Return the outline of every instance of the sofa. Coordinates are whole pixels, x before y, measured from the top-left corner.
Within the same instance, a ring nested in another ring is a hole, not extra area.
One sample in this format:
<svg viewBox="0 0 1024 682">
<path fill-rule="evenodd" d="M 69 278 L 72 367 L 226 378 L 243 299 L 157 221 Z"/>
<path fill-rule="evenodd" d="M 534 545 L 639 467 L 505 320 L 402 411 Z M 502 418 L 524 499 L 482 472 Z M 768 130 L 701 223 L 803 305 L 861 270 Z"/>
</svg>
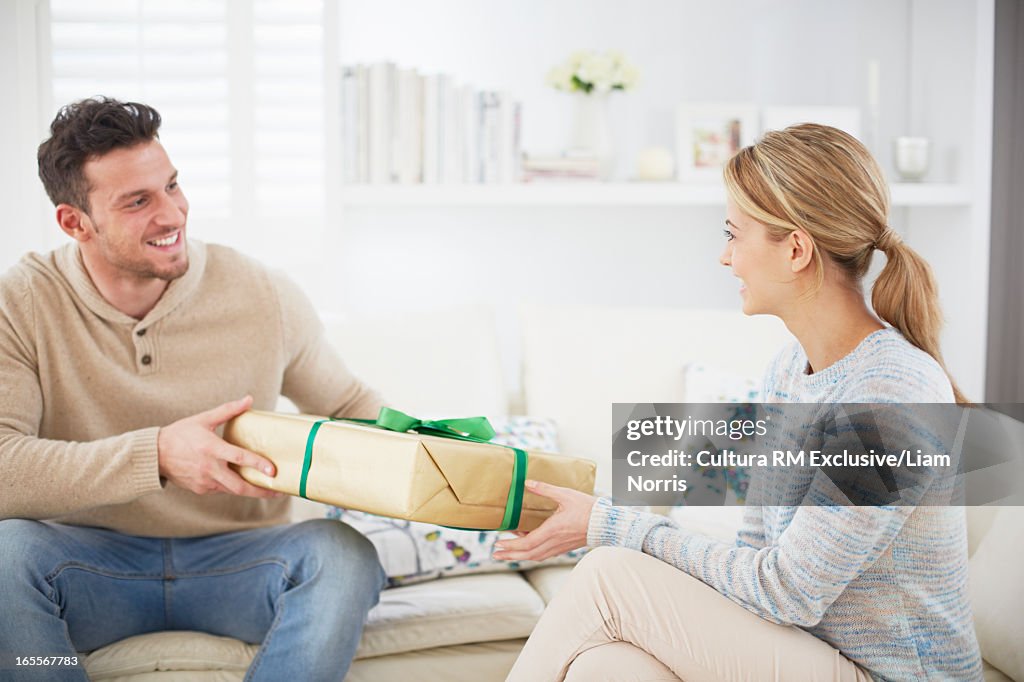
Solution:
<svg viewBox="0 0 1024 682">
<path fill-rule="evenodd" d="M 554 419 L 562 452 L 598 461 L 598 490 L 610 490 L 611 402 L 711 402 L 758 376 L 774 352 L 792 337 L 775 319 L 743 317 L 739 312 L 690 309 L 609 308 L 592 306 L 525 306 L 504 318 L 485 305 L 367 320 L 324 317 L 328 335 L 355 372 L 382 391 L 393 404 L 413 414 L 458 416 L 523 414 Z M 484 681 L 504 679 L 539 616 L 573 567 L 557 564 L 524 570 L 463 575 L 386 589 L 370 615 L 356 659 L 346 679 L 355 682 L 402 680 Z M 1024 515 L 1019 508 L 979 508 L 968 509 L 973 602 L 989 681 L 1024 680 L 1024 634 L 1024 595 L 1014 575 L 1024 556 Z M 240 681 L 258 646 L 202 633 L 162 632 L 132 637 L 87 654 L 86 667 L 91 679 L 118 682 Z M 672 510 L 687 526 L 718 537 L 731 538 L 739 521 L 739 508 L 690 508 Z M 293 520 L 324 516 L 324 504 L 294 500 Z M 995 540 L 986 537 L 994 526 L 1002 535 Z M 696 365 L 705 370 L 698 376 L 691 371 Z"/>
</svg>

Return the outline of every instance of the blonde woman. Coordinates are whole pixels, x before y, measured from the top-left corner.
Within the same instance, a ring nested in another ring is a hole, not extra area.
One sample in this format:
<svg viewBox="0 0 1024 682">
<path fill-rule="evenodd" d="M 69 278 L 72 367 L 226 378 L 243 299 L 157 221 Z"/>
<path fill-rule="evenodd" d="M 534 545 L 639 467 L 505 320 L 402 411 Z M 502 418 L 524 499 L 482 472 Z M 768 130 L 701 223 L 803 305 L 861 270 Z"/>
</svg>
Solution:
<svg viewBox="0 0 1024 682">
<path fill-rule="evenodd" d="M 610 501 L 539 483 L 529 483 L 529 490 L 557 501 L 560 509 L 536 531 L 501 543 L 496 558 L 541 559 L 587 544 L 595 548 L 574 571 L 546 611 L 507 679 L 519 682 L 627 680 L 980 680 L 981 666 L 967 594 L 966 530 L 962 507 L 750 506 L 735 543 L 724 543 L 686 530 L 664 517 L 612 506 Z M 738 277 L 744 313 L 778 315 L 799 342 L 776 356 L 765 377 L 763 401 L 817 403 L 896 402 L 905 403 L 966 402 L 945 370 L 938 343 L 941 317 L 930 267 L 887 226 L 888 190 L 877 163 L 856 139 L 831 127 L 806 124 L 767 134 L 732 158 L 724 171 L 728 197 L 724 250 L 719 261 Z M 877 249 L 888 259 L 872 290 L 869 308 L 860 286 Z"/>
</svg>

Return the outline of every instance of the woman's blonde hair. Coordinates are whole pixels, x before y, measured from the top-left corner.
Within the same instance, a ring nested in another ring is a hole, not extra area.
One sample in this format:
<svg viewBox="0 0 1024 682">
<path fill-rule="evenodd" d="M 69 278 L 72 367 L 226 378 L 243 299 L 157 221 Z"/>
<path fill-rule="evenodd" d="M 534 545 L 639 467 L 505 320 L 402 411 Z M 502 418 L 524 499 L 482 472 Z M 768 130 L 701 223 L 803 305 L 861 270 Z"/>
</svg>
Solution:
<svg viewBox="0 0 1024 682">
<path fill-rule="evenodd" d="M 876 313 L 917 347 L 931 355 L 948 374 L 938 345 L 942 316 L 938 301 L 937 287 L 929 265 L 888 226 L 889 192 L 879 167 L 866 148 L 851 135 L 831 127 L 808 123 L 766 133 L 758 142 L 739 151 L 726 165 L 724 173 L 728 194 L 741 211 L 767 226 L 770 238 L 781 239 L 799 228 L 809 235 L 815 246 L 814 253 L 819 287 L 824 279 L 824 256 L 845 275 L 850 285 L 860 290 L 863 277 L 868 272 L 875 248 L 886 253 L 887 261 L 872 288 L 871 302 Z M 957 404 L 968 403 L 950 376 Z"/>
</svg>

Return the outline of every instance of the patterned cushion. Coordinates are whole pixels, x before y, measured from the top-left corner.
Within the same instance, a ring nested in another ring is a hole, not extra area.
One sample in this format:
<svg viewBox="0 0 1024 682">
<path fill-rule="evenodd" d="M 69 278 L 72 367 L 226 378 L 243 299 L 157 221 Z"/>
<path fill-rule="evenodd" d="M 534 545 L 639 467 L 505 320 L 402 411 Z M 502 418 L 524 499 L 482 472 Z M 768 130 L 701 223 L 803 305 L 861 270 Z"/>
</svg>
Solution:
<svg viewBox="0 0 1024 682">
<path fill-rule="evenodd" d="M 520 570 L 542 565 L 575 563 L 586 553 L 584 548 L 542 562 L 514 561 L 499 561 L 491 558 L 495 542 L 505 533 L 497 531 L 479 531 L 457 530 L 437 525 L 383 517 L 363 512 L 330 507 L 326 517 L 344 521 L 368 537 L 375 546 L 391 586 L 404 585 L 449 576 L 500 571 Z M 519 416 L 489 418 L 497 434 L 492 442 L 520 448 L 553 452 L 558 452 L 557 429 L 552 419 Z"/>
<path fill-rule="evenodd" d="M 740 413 L 746 410 L 742 404 L 758 402 L 761 381 L 701 363 L 690 363 L 684 369 L 684 382 L 686 403 L 736 403 L 738 412 L 732 418 L 742 419 L 753 418 L 751 414 Z M 743 467 L 720 467 L 703 469 L 696 467 L 702 474 L 700 481 L 694 484 L 713 494 L 712 499 L 725 499 L 728 504 L 744 504 L 749 481 L 749 472 Z M 719 450 L 725 447 L 734 447 L 737 443 L 713 438 L 702 442 L 689 443 L 689 448 Z"/>
</svg>

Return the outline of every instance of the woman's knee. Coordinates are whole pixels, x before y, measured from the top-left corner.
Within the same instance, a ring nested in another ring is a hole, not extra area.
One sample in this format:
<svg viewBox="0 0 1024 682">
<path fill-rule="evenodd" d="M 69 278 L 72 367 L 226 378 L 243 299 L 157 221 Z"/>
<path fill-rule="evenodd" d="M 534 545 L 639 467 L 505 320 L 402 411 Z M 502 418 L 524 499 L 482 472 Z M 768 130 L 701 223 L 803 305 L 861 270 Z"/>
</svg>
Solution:
<svg viewBox="0 0 1024 682">
<path fill-rule="evenodd" d="M 663 663 L 645 651 L 628 642 L 616 641 L 586 649 L 573 660 L 566 673 L 565 682 L 679 682 L 679 678 Z"/>
<path fill-rule="evenodd" d="M 587 553 L 574 570 L 572 574 L 598 574 L 607 575 L 611 573 L 627 570 L 638 562 L 643 560 L 646 556 L 636 550 L 612 546 L 603 546 L 592 549 Z"/>
<path fill-rule="evenodd" d="M 637 551 L 619 547 L 599 547 L 589 551 L 567 578 L 564 590 L 572 594 L 574 599 L 604 603 L 620 592 L 631 590 L 637 573 L 636 562 L 651 558 Z"/>
</svg>

